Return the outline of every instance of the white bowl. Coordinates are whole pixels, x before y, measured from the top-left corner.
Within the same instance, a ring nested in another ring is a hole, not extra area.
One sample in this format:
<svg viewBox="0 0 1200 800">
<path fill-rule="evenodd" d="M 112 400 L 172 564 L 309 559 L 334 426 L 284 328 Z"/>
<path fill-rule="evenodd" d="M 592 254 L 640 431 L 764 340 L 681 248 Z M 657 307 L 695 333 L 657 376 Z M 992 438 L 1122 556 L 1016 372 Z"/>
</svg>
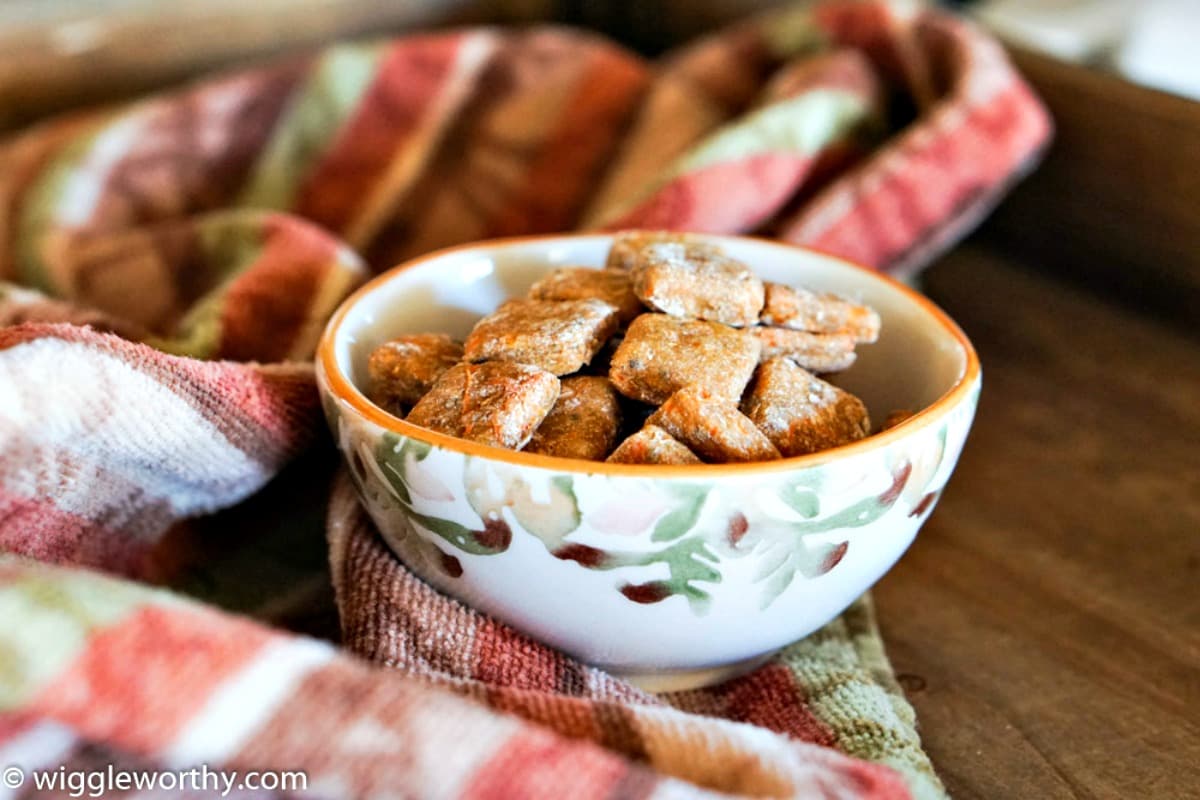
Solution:
<svg viewBox="0 0 1200 800">
<path fill-rule="evenodd" d="M 569 235 L 485 242 L 429 254 L 380 275 L 346 300 L 330 321 L 319 349 L 317 369 L 326 415 L 369 515 L 401 560 L 431 584 L 559 649 L 653 689 L 691 687 L 727 677 L 826 624 L 882 576 L 908 547 L 953 470 L 972 421 L 980 386 L 980 368 L 972 346 L 956 325 L 927 299 L 867 269 L 797 247 L 752 238 L 710 237 L 766 279 L 847 294 L 876 308 L 884 322 L 878 343 L 860 346 L 858 361 L 835 382 L 860 396 L 877 422 L 895 408 L 919 411 L 900 426 L 849 445 L 806 456 L 752 464 L 677 466 L 622 465 L 554 458 L 481 446 L 409 424 L 373 405 L 364 394 L 367 355 L 379 344 L 398 334 L 433 331 L 464 337 L 475 321 L 558 265 L 602 266 L 612 238 L 607 235 Z"/>
</svg>

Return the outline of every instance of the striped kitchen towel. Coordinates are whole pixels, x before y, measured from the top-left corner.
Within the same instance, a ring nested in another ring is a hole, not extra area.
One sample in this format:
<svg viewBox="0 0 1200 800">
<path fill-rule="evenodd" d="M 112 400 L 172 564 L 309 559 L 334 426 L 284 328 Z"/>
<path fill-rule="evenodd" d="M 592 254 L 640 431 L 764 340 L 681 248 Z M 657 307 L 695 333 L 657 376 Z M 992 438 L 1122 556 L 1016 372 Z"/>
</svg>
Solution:
<svg viewBox="0 0 1200 800">
<path fill-rule="evenodd" d="M 844 0 L 789 7 L 743 23 L 652 64 L 591 34 L 559 28 L 457 30 L 326 49 L 315 55 L 224 76 L 126 106 L 48 121 L 0 145 L 0 549 L 8 554 L 0 567 L 0 765 L 111 763 L 170 767 L 188 763 L 309 770 L 317 796 L 679 796 L 709 793 L 851 797 L 937 796 L 941 790 L 914 738 L 912 712 L 895 691 L 867 606 L 860 606 L 755 675 L 707 692 L 652 698 L 581 667 L 429 591 L 388 555 L 339 487 L 331 505 L 329 541 L 347 646 L 386 669 L 89 569 L 153 581 L 167 580 L 187 557 L 176 534 L 185 520 L 236 504 L 256 492 L 316 436 L 320 428 L 309 360 L 325 318 L 364 276 L 431 248 L 492 236 L 583 228 L 650 227 L 764 234 L 805 244 L 900 275 L 917 269 L 963 234 L 1037 158 L 1050 135 L 1049 117 L 994 42 L 955 16 L 885 0 Z M 423 645 L 428 630 L 444 630 L 461 663 Z"/>
<path fill-rule="evenodd" d="M 816 744 L 741 723 L 658 708 L 621 714 L 630 700 L 544 706 L 498 687 L 491 705 L 525 715 L 501 713 L 414 674 L 366 664 L 324 642 L 289 636 L 160 591 L 91 573 L 0 554 L 0 651 L 4 656 L 0 694 L 0 796 L 69 797 L 68 791 L 39 791 L 37 782 L 58 773 L 106 774 L 110 769 L 144 774 L 204 767 L 227 775 L 270 772 L 303 774 L 302 791 L 242 793 L 239 797 L 394 798 L 564 798 L 805 797 L 897 800 L 910 796 L 897 772 Z M 223 796 L 209 785 L 209 791 L 138 793 L 137 797 Z"/>
<path fill-rule="evenodd" d="M 751 673 L 714 687 L 652 696 L 600 670 L 589 667 L 437 592 L 411 573 L 388 549 L 357 501 L 349 477 L 338 478 L 330 505 L 328 527 L 333 577 L 342 622 L 343 644 L 353 652 L 553 729 L 566 736 L 587 739 L 699 785 L 735 794 L 786 795 L 794 790 L 767 791 L 760 782 L 760 769 L 783 769 L 771 735 L 831 748 L 896 771 L 912 797 L 927 800 L 944 797 L 942 787 L 919 743 L 914 714 L 894 680 L 875 626 L 869 599 L 865 598 L 823 629 L 788 648 Z"/>
</svg>

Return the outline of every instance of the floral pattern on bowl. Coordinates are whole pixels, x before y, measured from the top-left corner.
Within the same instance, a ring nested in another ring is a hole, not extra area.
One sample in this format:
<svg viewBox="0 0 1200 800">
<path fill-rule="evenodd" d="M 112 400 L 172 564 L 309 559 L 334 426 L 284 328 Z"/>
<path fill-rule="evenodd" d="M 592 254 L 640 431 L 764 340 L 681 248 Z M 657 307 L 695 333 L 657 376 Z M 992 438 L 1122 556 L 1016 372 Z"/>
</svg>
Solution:
<svg viewBox="0 0 1200 800">
<path fill-rule="evenodd" d="M 750 581 L 762 609 L 768 608 L 797 580 L 812 580 L 835 569 L 851 548 L 851 531 L 871 525 L 894 511 L 913 519 L 928 515 L 947 476 L 947 442 L 963 438 L 975 401 L 924 436 L 882 453 L 882 461 L 849 481 L 833 464 L 786 472 L 756 488 L 749 503 L 729 496 L 718 480 L 640 480 L 631 485 L 594 475 L 550 474 L 454 452 L 335 413 L 331 422 L 343 451 L 350 453 L 351 475 L 372 516 L 405 559 L 418 571 L 433 569 L 446 578 L 459 579 L 464 571 L 461 556 L 498 556 L 509 550 L 514 536 L 533 537 L 552 558 L 592 571 L 621 571 L 612 588 L 631 603 L 652 604 L 677 596 L 685 599 L 692 614 L 707 614 L 729 561 L 747 559 L 755 563 Z M 882 490 L 862 491 L 880 473 L 889 478 Z M 829 492 L 839 480 L 851 491 Z M 597 495 L 581 503 L 580 492 Z"/>
<path fill-rule="evenodd" d="M 838 375 L 839 385 L 860 395 L 878 418 L 895 408 L 919 409 L 917 416 L 880 435 L 823 453 L 756 464 L 650 466 L 574 461 L 483 447 L 409 425 L 369 403 L 359 387 L 370 349 L 398 333 L 438 330 L 462 337 L 476 320 L 559 264 L 602 266 L 611 238 L 606 235 L 573 235 L 482 243 L 426 256 L 371 281 L 334 313 L 318 354 L 317 376 L 326 415 L 365 507 L 388 545 L 414 572 L 443 591 L 593 665 L 624 675 L 681 688 L 718 679 L 815 630 L 842 611 L 886 572 L 907 548 L 940 496 L 966 439 L 980 391 L 979 365 L 963 333 L 927 300 L 870 272 L 810 251 L 760 240 L 714 237 L 732 256 L 753 264 L 763 279 L 806 284 L 817 290 L 847 292 L 876 307 L 885 323 L 879 342 L 863 348 L 854 367 Z"/>
</svg>

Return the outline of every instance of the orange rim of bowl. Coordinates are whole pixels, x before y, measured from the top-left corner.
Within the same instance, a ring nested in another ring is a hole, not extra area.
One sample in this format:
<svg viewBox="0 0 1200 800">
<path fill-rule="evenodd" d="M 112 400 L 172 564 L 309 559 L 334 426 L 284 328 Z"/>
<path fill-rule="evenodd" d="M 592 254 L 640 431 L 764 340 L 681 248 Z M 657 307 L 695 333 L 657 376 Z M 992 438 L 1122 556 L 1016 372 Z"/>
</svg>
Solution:
<svg viewBox="0 0 1200 800">
<path fill-rule="evenodd" d="M 816 255 L 859 271 L 908 297 L 933 318 L 961 346 L 966 358 L 966 366 L 952 387 L 931 404 L 898 425 L 850 443 L 814 453 L 769 461 L 687 465 L 624 464 L 557 457 L 491 447 L 417 426 L 392 415 L 370 401 L 339 368 L 334 345 L 342 323 L 349 312 L 360 300 L 405 271 L 452 254 L 474 250 L 482 252 L 521 244 L 594 238 L 604 238 L 605 234 L 586 233 L 509 237 L 473 242 L 431 252 L 402 263 L 374 277 L 343 300 L 326 325 L 318 347 L 317 360 L 331 393 L 381 428 L 465 455 L 489 459 L 521 466 L 566 472 L 641 477 L 688 478 L 751 474 L 812 467 L 884 447 L 942 419 L 972 392 L 982 370 L 974 347 L 958 325 L 932 301 L 889 276 L 834 255 L 765 237 L 706 235 L 721 240 L 748 240 Z"/>
</svg>

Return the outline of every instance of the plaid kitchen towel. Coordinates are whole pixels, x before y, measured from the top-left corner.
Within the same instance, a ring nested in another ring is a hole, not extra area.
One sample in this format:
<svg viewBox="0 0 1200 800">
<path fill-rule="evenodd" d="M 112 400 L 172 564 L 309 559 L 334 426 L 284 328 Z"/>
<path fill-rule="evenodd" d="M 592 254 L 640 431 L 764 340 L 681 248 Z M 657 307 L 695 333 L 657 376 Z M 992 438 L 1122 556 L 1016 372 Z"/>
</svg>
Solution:
<svg viewBox="0 0 1200 800">
<path fill-rule="evenodd" d="M 912 710 L 895 683 L 875 627 L 869 599 L 864 598 L 827 627 L 787 649 L 754 672 L 711 688 L 651 696 L 604 672 L 586 666 L 438 593 L 406 569 L 390 552 L 357 501 L 348 476 L 336 483 L 329 511 L 329 535 L 333 575 L 342 621 L 344 646 L 374 662 L 388 665 L 552 728 L 567 736 L 586 738 L 696 784 L 732 793 L 791 795 L 793 789 L 772 791 L 759 782 L 759 771 L 778 757 L 767 731 L 800 742 L 830 747 L 898 771 L 914 798 L 942 798 L 942 787 L 920 746 Z"/>
<path fill-rule="evenodd" d="M 432 593 L 384 552 L 341 487 L 331 503 L 330 542 L 347 646 L 388 671 L 87 569 L 159 581 L 182 561 L 180 522 L 237 503 L 255 493 L 318 432 L 309 360 L 325 317 L 368 273 L 434 247 L 503 234 L 634 226 L 769 234 L 901 274 L 918 268 L 962 234 L 1037 157 L 1050 134 L 1049 118 L 994 43 L 959 19 L 929 10 L 905 16 L 885 1 L 815 3 L 771 12 L 651 64 L 596 37 L 559 28 L 462 30 L 330 48 L 314 56 L 235 74 L 118 109 L 50 121 L 0 146 L 0 544 L 10 554 L 0 572 L 0 762 L 303 767 L 325 796 L 672 795 L 705 790 L 753 795 L 935 796 L 941 791 L 915 741 L 911 710 L 894 691 L 866 606 L 858 608 L 749 678 L 688 696 L 650 697 L 570 662 Z M 446 631 L 440 651 L 421 632 Z"/>
<path fill-rule="evenodd" d="M 910 796 L 895 771 L 843 755 L 836 750 L 731 721 L 674 713 L 668 708 L 622 715 L 623 702 L 560 703 L 554 709 L 496 687 L 493 705 L 523 710 L 543 725 L 496 712 L 408 673 L 370 665 L 338 652 L 328 643 L 285 635 L 154 589 L 94 574 L 0 554 L 0 654 L 0 794 L 68 798 L 70 791 L 40 791 L 36 782 L 58 774 L 181 771 L 201 765 L 229 776 L 254 772 L 303 773 L 303 791 L 239 793 L 237 797 L 310 797 L 652 798 L 744 796 L 896 799 Z M 170 790 L 139 792 L 137 797 L 220 796 L 219 791 L 189 793 Z M 588 741 L 589 720 L 595 732 L 625 737 Z"/>
</svg>

